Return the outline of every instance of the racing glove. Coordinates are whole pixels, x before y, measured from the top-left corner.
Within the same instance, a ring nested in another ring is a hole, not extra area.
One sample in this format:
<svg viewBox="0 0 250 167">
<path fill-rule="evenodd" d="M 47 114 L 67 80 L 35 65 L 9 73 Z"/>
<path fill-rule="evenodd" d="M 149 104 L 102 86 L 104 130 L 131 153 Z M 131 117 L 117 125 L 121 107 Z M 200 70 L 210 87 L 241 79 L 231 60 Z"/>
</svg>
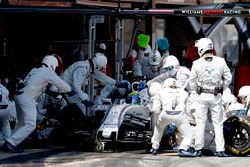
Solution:
<svg viewBox="0 0 250 167">
<path fill-rule="evenodd" d="M 91 107 L 95 104 L 91 101 L 87 100 L 82 100 L 84 101 L 80 101 L 87 107 Z"/>
<path fill-rule="evenodd" d="M 77 93 L 73 90 L 67 93 L 69 97 L 72 96 L 73 96 Z"/>
<path fill-rule="evenodd" d="M 121 80 L 123 81 L 118 81 L 117 83 L 117 87 L 122 88 L 126 88 L 124 89 L 130 90 L 131 86 L 129 82 L 126 80 Z"/>
<path fill-rule="evenodd" d="M 48 89 L 44 92 L 50 96 L 55 97 L 56 97 L 60 94 L 58 92 L 50 90 L 48 90 Z"/>
</svg>

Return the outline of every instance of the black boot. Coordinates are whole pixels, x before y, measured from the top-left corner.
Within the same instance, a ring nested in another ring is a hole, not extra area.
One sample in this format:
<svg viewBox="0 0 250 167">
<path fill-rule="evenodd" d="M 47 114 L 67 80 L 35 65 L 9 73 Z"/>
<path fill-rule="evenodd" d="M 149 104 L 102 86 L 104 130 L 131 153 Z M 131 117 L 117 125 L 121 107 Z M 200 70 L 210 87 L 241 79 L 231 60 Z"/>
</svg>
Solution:
<svg viewBox="0 0 250 167">
<path fill-rule="evenodd" d="M 195 157 L 194 153 L 192 153 L 188 151 L 186 151 L 182 149 L 178 150 L 178 156 L 181 157 Z"/>
<path fill-rule="evenodd" d="M 150 152 L 152 155 L 156 155 L 158 153 L 157 149 L 151 148 Z"/>
<path fill-rule="evenodd" d="M 2 147 L 4 151 L 14 153 L 22 153 L 24 150 L 18 146 L 14 146 L 10 143 L 7 141 L 6 140 Z"/>
<path fill-rule="evenodd" d="M 230 157 L 230 155 L 226 154 L 225 151 L 219 151 L 221 152 L 217 152 L 217 156 L 220 157 Z"/>
<path fill-rule="evenodd" d="M 196 157 L 201 157 L 202 155 L 202 151 L 200 150 L 195 150 L 194 155 Z"/>
</svg>

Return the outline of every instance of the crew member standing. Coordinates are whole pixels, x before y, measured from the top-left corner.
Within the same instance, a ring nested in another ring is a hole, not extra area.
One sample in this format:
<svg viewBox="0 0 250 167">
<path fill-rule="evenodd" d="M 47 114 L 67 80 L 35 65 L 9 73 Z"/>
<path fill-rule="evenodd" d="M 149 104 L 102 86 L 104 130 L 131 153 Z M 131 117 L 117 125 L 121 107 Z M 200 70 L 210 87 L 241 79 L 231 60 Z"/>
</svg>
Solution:
<svg viewBox="0 0 250 167">
<path fill-rule="evenodd" d="M 195 152 L 195 156 L 202 156 L 201 150 L 204 146 L 204 139 L 205 127 L 207 118 L 208 111 L 212 112 L 211 113 L 212 123 L 214 127 L 215 135 L 216 150 L 218 157 L 224 157 L 228 156 L 225 152 L 225 142 L 223 134 L 223 116 L 224 112 L 222 102 L 222 93 L 229 85 L 231 83 L 232 77 L 230 70 L 225 61 L 224 58 L 218 57 L 213 55 L 213 42 L 208 38 L 202 38 L 197 41 L 195 45 L 198 49 L 198 53 L 200 57 L 198 60 L 194 61 L 191 71 L 191 75 L 189 83 L 192 95 L 197 99 L 196 108 L 196 112 L 195 117 L 196 123 Z"/>
</svg>

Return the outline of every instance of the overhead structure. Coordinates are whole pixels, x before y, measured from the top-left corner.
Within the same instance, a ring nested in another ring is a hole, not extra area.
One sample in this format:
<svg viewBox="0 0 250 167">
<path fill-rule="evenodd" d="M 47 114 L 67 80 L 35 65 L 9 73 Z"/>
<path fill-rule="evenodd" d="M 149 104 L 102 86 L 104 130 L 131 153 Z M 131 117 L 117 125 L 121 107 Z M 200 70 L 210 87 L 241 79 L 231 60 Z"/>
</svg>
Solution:
<svg viewBox="0 0 250 167">
<path fill-rule="evenodd" d="M 115 49 L 116 47 L 115 52 L 115 79 L 118 80 L 123 80 L 123 78 L 121 74 L 121 70 L 123 63 L 122 65 L 122 60 L 124 57 L 123 51 L 124 49 L 124 20 L 118 19 L 117 18 L 116 27 L 116 38 Z"/>
<path fill-rule="evenodd" d="M 141 15 L 146 16 L 155 16 L 159 18 L 162 18 L 170 16 L 183 16 L 187 18 L 195 34 L 200 34 L 207 37 L 212 37 L 224 25 L 233 19 L 233 22 L 237 30 L 243 37 L 244 42 L 250 51 L 250 37 L 248 28 L 245 26 L 244 17 L 249 20 L 250 12 L 250 3 L 245 3 L 225 4 L 220 3 L 216 4 L 207 4 L 205 0 L 193 1 L 183 0 L 183 2 L 176 3 L 174 0 L 154 0 L 156 7 L 153 9 L 146 9 L 137 8 L 138 4 L 145 4 L 146 0 L 139 0 L 135 1 L 131 0 L 78 0 L 74 2 L 64 1 L 50 1 L 28 0 L 3 0 L 0 9 L 0 14 L 19 13 L 23 13 L 28 14 L 32 13 L 51 14 L 63 14 L 86 15 L 91 16 L 89 20 L 88 52 L 89 58 L 94 54 L 94 47 L 96 40 L 96 23 L 100 20 L 99 16 L 103 17 L 108 16 L 112 16 L 117 18 L 116 26 L 115 53 L 116 55 L 115 60 L 116 64 L 115 68 L 116 70 L 115 77 L 118 81 L 121 77 L 120 71 L 122 64 L 121 60 L 124 56 L 124 46 L 123 42 L 124 36 L 124 19 L 129 18 L 134 18 Z M 202 27 L 197 17 L 218 17 L 218 20 L 210 26 L 207 30 L 203 32 Z M 156 8 L 161 5 L 172 5 L 171 7 L 162 9 Z M 244 2 L 244 0 L 236 0 L 231 2 Z M 91 94 L 92 88 L 88 88 L 89 92 Z M 9 3 L 2 4 L 7 1 Z M 177 5 L 181 6 L 176 7 Z"/>
</svg>

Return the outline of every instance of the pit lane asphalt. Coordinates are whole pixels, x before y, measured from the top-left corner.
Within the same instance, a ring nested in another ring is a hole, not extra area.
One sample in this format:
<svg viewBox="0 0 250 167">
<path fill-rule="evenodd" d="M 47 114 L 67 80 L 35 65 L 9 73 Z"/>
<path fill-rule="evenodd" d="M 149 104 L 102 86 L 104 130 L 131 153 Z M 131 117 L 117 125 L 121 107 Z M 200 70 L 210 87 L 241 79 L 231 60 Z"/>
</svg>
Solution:
<svg viewBox="0 0 250 167">
<path fill-rule="evenodd" d="M 25 149 L 24 153 L 17 154 L 0 151 L 0 167 L 38 167 L 42 166 L 61 167 L 250 167 L 250 156 L 246 157 L 233 157 L 219 158 L 215 156 L 211 156 L 194 158 L 182 158 L 178 157 L 176 153 L 172 152 L 164 152 L 157 155 L 156 156 L 149 154 L 144 150 L 140 150 L 117 152 L 108 151 L 104 152 L 93 152 L 71 151 L 67 150 L 63 148 L 55 148 L 51 149 Z"/>
</svg>

